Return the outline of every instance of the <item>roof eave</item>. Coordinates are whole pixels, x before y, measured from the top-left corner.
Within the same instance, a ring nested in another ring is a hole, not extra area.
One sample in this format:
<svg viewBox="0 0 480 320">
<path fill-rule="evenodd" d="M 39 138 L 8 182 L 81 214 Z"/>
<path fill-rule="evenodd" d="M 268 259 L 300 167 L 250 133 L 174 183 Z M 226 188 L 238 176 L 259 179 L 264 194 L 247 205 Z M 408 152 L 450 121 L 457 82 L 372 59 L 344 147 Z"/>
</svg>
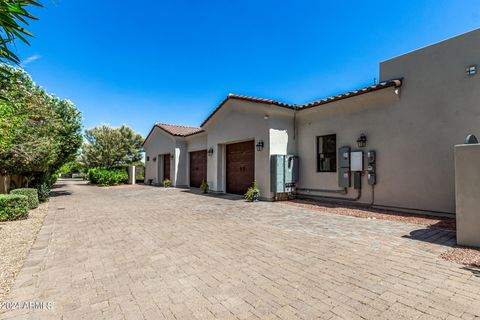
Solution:
<svg viewBox="0 0 480 320">
<path fill-rule="evenodd" d="M 393 87 L 397 88 L 401 87 L 403 78 L 399 78 L 401 79 L 396 79 L 388 80 L 373 86 L 365 87 L 361 89 L 348 92 L 340 95 L 334 96 L 320 100 L 319 100 L 299 106 L 299 110 L 303 110 L 308 109 L 322 105 L 358 96 L 377 91 Z"/>
</svg>

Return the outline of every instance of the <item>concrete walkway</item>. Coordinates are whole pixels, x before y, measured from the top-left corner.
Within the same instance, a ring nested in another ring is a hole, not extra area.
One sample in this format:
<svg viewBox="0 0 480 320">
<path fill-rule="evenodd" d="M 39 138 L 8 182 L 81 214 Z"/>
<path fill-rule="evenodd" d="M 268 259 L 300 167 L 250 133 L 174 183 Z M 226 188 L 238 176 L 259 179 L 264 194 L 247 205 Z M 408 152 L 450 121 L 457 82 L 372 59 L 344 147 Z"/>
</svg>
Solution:
<svg viewBox="0 0 480 320">
<path fill-rule="evenodd" d="M 0 311 L 3 319 L 299 319 L 471 319 L 480 316 L 480 279 L 477 271 L 440 259 L 438 255 L 454 242 L 452 232 L 426 230 L 421 227 L 393 222 L 363 219 L 318 212 L 278 203 L 247 203 L 237 197 L 210 197 L 183 190 L 138 186 L 103 188 L 87 185 L 82 182 L 61 182 L 50 202 L 48 216 L 11 293 Z"/>
</svg>

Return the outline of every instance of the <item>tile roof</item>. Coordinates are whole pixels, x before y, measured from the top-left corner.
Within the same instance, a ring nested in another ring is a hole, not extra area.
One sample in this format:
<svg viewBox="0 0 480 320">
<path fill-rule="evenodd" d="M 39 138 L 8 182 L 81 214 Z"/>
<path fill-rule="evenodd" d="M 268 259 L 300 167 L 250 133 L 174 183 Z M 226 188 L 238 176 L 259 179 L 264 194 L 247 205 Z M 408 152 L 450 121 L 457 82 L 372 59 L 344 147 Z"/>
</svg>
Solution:
<svg viewBox="0 0 480 320">
<path fill-rule="evenodd" d="M 307 109 L 318 106 L 352 97 L 387 88 L 392 87 L 396 88 L 401 87 L 403 79 L 393 79 L 360 89 L 347 92 L 343 94 L 337 95 L 300 105 L 289 104 L 270 99 L 260 98 L 233 94 L 229 94 L 206 119 L 199 127 L 203 127 L 223 106 L 229 99 L 235 99 L 259 103 L 269 104 L 294 110 L 300 110 Z M 203 132 L 201 128 L 182 126 L 170 124 L 156 123 L 154 127 L 157 127 L 174 136 L 184 137 Z M 153 127 L 152 130 L 144 141 L 144 144 L 153 130 Z"/>
<path fill-rule="evenodd" d="M 219 111 L 228 100 L 233 99 L 248 101 L 252 102 L 270 104 L 275 105 L 281 107 L 294 109 L 294 105 L 287 104 L 285 103 L 270 99 L 260 98 L 248 96 L 239 95 L 230 93 L 202 123 L 199 127 L 202 127 L 215 115 L 217 111 Z"/>
<path fill-rule="evenodd" d="M 155 124 L 150 131 L 147 136 L 144 140 L 142 145 L 144 145 L 151 135 L 153 131 L 156 127 L 171 135 L 181 137 L 185 137 L 200 133 L 204 131 L 200 128 L 185 126 L 169 124 L 161 123 L 155 123 Z"/>
<path fill-rule="evenodd" d="M 183 137 L 192 135 L 203 131 L 201 128 L 186 126 L 177 125 L 161 123 L 156 123 L 155 126 L 174 136 L 179 136 Z"/>
<path fill-rule="evenodd" d="M 370 92 L 390 87 L 399 87 L 403 84 L 401 79 L 393 79 L 395 80 L 390 80 L 374 85 L 365 87 L 361 89 L 347 92 L 346 93 L 318 100 L 305 104 L 299 106 L 299 109 L 307 109 L 313 107 L 340 100 L 364 94 Z"/>
<path fill-rule="evenodd" d="M 356 90 L 347 92 L 346 93 L 311 102 L 306 104 L 298 105 L 285 103 L 274 100 L 234 94 L 229 94 L 217 107 L 203 122 L 199 127 L 203 127 L 223 106 L 227 101 L 231 99 L 235 99 L 259 103 L 263 103 L 275 105 L 281 107 L 288 108 L 294 110 L 301 110 L 306 109 L 344 99 L 391 87 L 400 87 L 402 84 L 402 79 L 395 79 L 391 80 L 385 81 L 375 85 L 365 87 L 361 89 Z"/>
</svg>

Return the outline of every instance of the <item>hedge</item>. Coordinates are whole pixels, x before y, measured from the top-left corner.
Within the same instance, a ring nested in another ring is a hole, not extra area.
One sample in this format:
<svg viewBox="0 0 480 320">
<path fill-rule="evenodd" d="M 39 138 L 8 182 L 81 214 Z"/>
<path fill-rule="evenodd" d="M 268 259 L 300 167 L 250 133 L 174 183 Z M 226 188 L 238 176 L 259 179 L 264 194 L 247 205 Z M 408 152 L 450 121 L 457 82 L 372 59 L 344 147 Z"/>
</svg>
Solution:
<svg viewBox="0 0 480 320">
<path fill-rule="evenodd" d="M 18 188 L 20 189 L 15 189 L 11 191 L 10 190 L 10 194 L 27 196 L 28 200 L 28 205 L 29 209 L 33 209 L 38 207 L 39 203 L 38 193 L 37 189 L 31 188 Z"/>
<path fill-rule="evenodd" d="M 27 196 L 18 194 L 10 194 L 6 195 L 4 194 L 0 194 L 0 221 L 15 220 L 29 217 L 28 216 L 29 207 L 28 205 L 29 201 Z"/>
<path fill-rule="evenodd" d="M 98 184 L 102 186 L 107 186 L 123 184 L 128 181 L 128 174 L 126 169 L 112 169 L 92 168 L 87 172 L 87 177 L 90 182 L 94 184 Z"/>
</svg>

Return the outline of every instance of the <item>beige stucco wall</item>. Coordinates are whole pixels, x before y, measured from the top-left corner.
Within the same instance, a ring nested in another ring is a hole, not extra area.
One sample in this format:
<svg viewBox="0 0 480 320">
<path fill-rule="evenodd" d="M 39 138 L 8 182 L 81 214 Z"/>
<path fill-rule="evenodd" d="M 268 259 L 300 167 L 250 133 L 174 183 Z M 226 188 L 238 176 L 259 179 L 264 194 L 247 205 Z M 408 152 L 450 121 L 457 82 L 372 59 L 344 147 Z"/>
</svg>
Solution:
<svg viewBox="0 0 480 320">
<path fill-rule="evenodd" d="M 225 144 L 253 140 L 257 143 L 261 139 L 264 143 L 264 150 L 255 152 L 255 179 L 261 191 L 262 198 L 269 199 L 273 196 L 270 192 L 270 155 L 272 151 L 283 154 L 287 151 L 294 151 L 293 134 L 293 111 L 275 106 L 231 99 L 217 112 L 204 128 L 208 132 L 207 148 L 214 148 L 214 155 L 208 158 L 207 178 L 211 191 L 226 192 Z"/>
<path fill-rule="evenodd" d="M 207 133 L 203 132 L 204 133 L 200 133 L 186 137 L 185 139 L 187 143 L 187 146 L 188 152 L 204 150 L 208 149 L 207 148 Z"/>
<path fill-rule="evenodd" d="M 169 154 L 176 154 L 176 138 L 166 133 L 160 129 L 155 127 L 151 135 L 144 145 L 145 155 L 145 159 L 149 156 L 149 161 L 145 161 L 145 182 L 149 182 L 147 181 L 152 178 L 154 183 L 161 183 L 163 180 L 163 159 L 158 155 Z M 173 178 L 176 176 L 175 171 L 175 165 L 170 165 L 171 170 L 170 175 Z M 153 157 L 157 157 L 157 161 L 153 161 Z M 175 185 L 176 181 L 172 179 L 172 183 Z M 175 163 L 171 158 L 171 164 Z"/>
<path fill-rule="evenodd" d="M 456 209 L 457 243 L 460 245 L 475 246 L 480 247 L 480 166 L 480 144 L 473 145 L 459 145 L 455 147 L 456 202 Z"/>
<path fill-rule="evenodd" d="M 306 189 L 317 189 L 338 190 L 338 172 L 317 172 L 317 154 L 316 137 L 331 134 L 336 134 L 337 142 L 337 149 L 342 146 L 350 146 L 353 150 L 357 149 L 356 139 L 364 132 L 368 138 L 367 146 L 364 151 L 372 149 L 377 150 L 378 160 L 377 168 L 379 183 L 376 193 L 376 202 L 385 204 L 395 197 L 397 185 L 389 181 L 384 172 L 396 171 L 395 166 L 397 162 L 394 158 L 397 151 L 394 143 L 388 138 L 395 135 L 395 120 L 391 115 L 394 110 L 394 105 L 398 99 L 393 88 L 383 90 L 325 105 L 317 108 L 308 109 L 297 113 L 299 167 L 300 177 L 298 187 Z M 372 191 L 364 176 L 362 180 L 362 195 L 359 202 L 369 203 L 372 201 Z M 348 193 L 344 195 L 311 191 L 307 193 L 306 191 L 299 192 L 305 194 L 331 196 L 349 198 L 356 197 L 358 192 L 350 188 Z"/>
<path fill-rule="evenodd" d="M 335 188 L 337 184 L 337 173 L 315 173 L 315 136 L 332 133 L 337 133 L 338 147 L 345 144 L 355 148 L 358 135 L 364 131 L 368 139 L 366 150 L 372 149 L 377 151 L 377 163 L 378 183 L 375 187 L 375 204 L 379 205 L 451 213 L 455 213 L 454 166 L 454 146 L 462 141 L 468 133 L 480 133 L 480 76 L 465 76 L 465 66 L 480 63 L 480 30 L 382 62 L 380 66 L 381 81 L 396 78 L 403 78 L 403 83 L 397 96 L 392 88 L 341 101 L 298 113 L 300 167 L 302 187 L 321 188 Z M 364 176 L 362 202 L 371 202 L 371 193 Z"/>
</svg>

